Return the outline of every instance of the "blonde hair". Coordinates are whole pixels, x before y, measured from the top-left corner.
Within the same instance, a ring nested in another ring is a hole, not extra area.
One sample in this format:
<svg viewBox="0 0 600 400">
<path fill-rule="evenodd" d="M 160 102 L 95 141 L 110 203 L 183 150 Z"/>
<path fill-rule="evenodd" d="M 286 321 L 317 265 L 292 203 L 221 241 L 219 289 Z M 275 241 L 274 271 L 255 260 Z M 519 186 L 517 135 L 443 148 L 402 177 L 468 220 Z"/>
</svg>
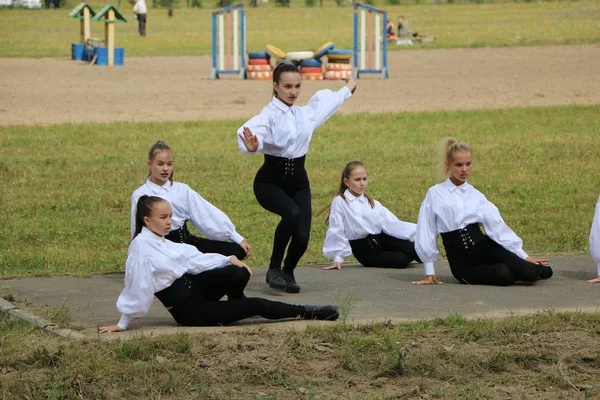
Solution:
<svg viewBox="0 0 600 400">
<path fill-rule="evenodd" d="M 347 200 L 343 194 L 348 187 L 344 181 L 345 179 L 349 179 L 351 174 L 353 170 L 359 167 L 364 168 L 366 172 L 367 170 L 366 166 L 360 161 L 354 161 L 347 163 L 342 172 L 340 184 L 337 191 L 336 196 L 340 196 L 346 203 Z M 316 216 L 326 213 L 325 223 L 328 224 L 330 215 L 331 201 L 330 204 L 318 212 Z M 374 200 L 368 195 L 364 194 L 368 201 L 371 208 L 374 208 L 375 206 Z"/>
<path fill-rule="evenodd" d="M 438 160 L 439 164 L 438 169 L 438 174 L 440 179 L 445 179 L 449 171 L 449 166 L 452 162 L 454 153 L 461 152 L 468 152 L 472 154 L 472 151 L 469 145 L 463 142 L 461 142 L 457 139 L 452 137 L 446 137 L 440 142 L 438 156 Z"/>
</svg>

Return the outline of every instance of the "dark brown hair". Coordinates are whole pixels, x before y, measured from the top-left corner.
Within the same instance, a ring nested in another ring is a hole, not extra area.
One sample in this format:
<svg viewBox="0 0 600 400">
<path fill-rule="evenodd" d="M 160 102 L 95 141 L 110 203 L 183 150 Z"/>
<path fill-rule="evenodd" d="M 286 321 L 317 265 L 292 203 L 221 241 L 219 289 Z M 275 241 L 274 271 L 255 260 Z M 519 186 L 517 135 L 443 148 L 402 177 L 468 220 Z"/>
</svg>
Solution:
<svg viewBox="0 0 600 400">
<path fill-rule="evenodd" d="M 366 166 L 360 161 L 354 161 L 347 163 L 342 172 L 340 184 L 337 191 L 336 196 L 340 196 L 346 203 L 348 201 L 343 194 L 348 187 L 344 181 L 345 179 L 349 179 L 351 174 L 353 170 L 359 167 L 363 167 L 366 171 L 367 170 Z M 317 216 L 326 213 L 325 223 L 328 224 L 329 220 L 330 213 L 331 203 L 330 204 L 318 212 Z M 364 194 L 368 201 L 371 208 L 374 208 L 375 206 L 374 200 L 368 195 Z"/>
<path fill-rule="evenodd" d="M 153 161 L 156 154 L 162 151 L 168 151 L 172 153 L 172 149 L 165 142 L 161 140 L 159 140 L 150 148 L 148 156 L 148 160 L 152 162 Z M 174 177 L 174 169 L 172 169 L 170 177 L 169 175 L 169 179 L 171 182 L 171 186 L 173 185 Z M 146 179 L 152 175 L 151 169 L 149 169 Z"/>
<path fill-rule="evenodd" d="M 151 196 L 143 195 L 138 199 L 136 207 L 136 218 L 135 231 L 134 238 L 141 232 L 143 227 L 145 226 L 144 217 L 150 217 L 155 204 L 166 201 L 165 199 L 155 196 Z"/>
<path fill-rule="evenodd" d="M 293 64 L 287 62 L 283 62 L 279 64 L 278 64 L 273 72 L 273 83 L 275 83 L 279 84 L 281 73 L 282 75 L 285 71 L 286 72 L 300 73 L 297 67 Z M 273 89 L 273 96 L 276 96 L 276 92 L 274 88 Z"/>
</svg>

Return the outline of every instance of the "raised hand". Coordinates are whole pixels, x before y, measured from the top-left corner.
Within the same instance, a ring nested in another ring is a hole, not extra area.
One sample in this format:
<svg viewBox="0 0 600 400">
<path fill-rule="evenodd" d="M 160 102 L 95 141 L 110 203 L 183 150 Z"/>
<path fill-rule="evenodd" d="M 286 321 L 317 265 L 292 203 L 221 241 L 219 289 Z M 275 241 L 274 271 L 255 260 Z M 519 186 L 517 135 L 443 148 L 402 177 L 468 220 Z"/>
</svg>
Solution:
<svg viewBox="0 0 600 400">
<path fill-rule="evenodd" d="M 352 78 L 350 77 L 342 78 L 342 80 L 346 82 L 346 84 L 345 86 L 350 90 L 353 95 L 355 91 L 357 86 L 357 85 L 356 81 Z"/>
<path fill-rule="evenodd" d="M 239 135 L 246 148 L 249 152 L 256 152 L 258 149 L 259 143 L 258 139 L 252 132 L 248 127 L 243 127 L 243 134 Z"/>
</svg>

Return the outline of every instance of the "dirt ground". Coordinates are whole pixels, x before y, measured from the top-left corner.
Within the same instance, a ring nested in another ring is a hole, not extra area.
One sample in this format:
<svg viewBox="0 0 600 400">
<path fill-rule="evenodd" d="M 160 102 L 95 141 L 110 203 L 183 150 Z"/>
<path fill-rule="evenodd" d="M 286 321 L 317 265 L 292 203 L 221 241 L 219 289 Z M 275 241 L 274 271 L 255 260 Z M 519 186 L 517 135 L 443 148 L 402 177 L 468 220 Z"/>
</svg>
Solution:
<svg viewBox="0 0 600 400">
<path fill-rule="evenodd" d="M 124 67 L 101 67 L 64 59 L 0 59 L 0 125 L 23 124 L 47 124 L 71 122 L 128 121 L 170 121 L 245 118 L 255 115 L 270 99 L 270 81 L 243 81 L 229 75 L 220 80 L 209 80 L 211 61 L 209 56 L 187 57 L 126 57 Z M 341 113 L 490 108 L 496 108 L 600 103 L 599 45 L 403 51 L 389 53 L 389 79 L 383 80 L 371 75 L 360 80 L 356 96 L 343 106 Z M 307 81 L 298 104 L 305 104 L 314 91 L 323 88 L 338 88 L 343 84 L 339 81 Z"/>
</svg>

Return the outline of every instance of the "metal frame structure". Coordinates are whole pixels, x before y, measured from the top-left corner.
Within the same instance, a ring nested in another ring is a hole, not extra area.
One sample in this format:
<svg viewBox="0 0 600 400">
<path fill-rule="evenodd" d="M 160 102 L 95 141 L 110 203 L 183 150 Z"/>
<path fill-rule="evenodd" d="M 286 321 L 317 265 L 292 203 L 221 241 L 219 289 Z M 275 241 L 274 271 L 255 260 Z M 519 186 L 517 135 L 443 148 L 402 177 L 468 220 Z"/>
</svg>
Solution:
<svg viewBox="0 0 600 400">
<path fill-rule="evenodd" d="M 354 10 L 353 19 L 353 75 L 355 79 L 360 77 L 360 74 L 381 74 L 381 78 L 385 79 L 388 78 L 387 58 L 387 38 L 386 34 L 387 12 L 365 4 L 355 2 L 353 6 Z"/>
</svg>

